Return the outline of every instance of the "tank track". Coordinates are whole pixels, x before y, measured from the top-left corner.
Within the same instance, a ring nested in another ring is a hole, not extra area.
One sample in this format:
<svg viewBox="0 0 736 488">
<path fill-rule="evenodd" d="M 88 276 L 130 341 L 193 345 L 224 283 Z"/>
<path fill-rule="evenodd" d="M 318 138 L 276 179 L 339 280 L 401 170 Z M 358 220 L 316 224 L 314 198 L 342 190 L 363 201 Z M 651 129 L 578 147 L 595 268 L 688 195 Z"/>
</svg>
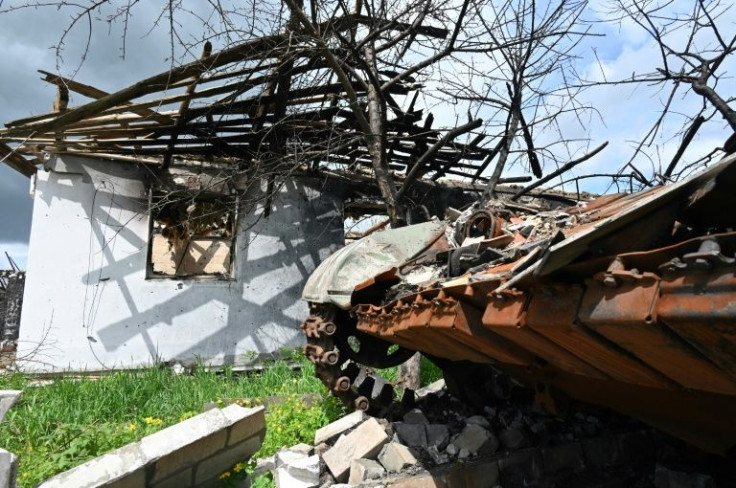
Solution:
<svg viewBox="0 0 736 488">
<path fill-rule="evenodd" d="M 307 342 L 304 348 L 304 353 L 315 366 L 316 375 L 335 397 L 350 409 L 361 410 L 378 417 L 387 417 L 397 408 L 396 395 L 393 385 L 376 373 L 373 367 L 390 367 L 401 363 L 414 352 L 402 349 L 389 352 L 390 344 L 386 343 L 378 345 L 374 339 L 363 335 L 355 329 L 355 320 L 346 312 L 331 305 L 317 304 L 310 304 L 310 314 L 301 326 Z M 353 349 L 356 336 L 364 339 L 364 343 Z"/>
</svg>

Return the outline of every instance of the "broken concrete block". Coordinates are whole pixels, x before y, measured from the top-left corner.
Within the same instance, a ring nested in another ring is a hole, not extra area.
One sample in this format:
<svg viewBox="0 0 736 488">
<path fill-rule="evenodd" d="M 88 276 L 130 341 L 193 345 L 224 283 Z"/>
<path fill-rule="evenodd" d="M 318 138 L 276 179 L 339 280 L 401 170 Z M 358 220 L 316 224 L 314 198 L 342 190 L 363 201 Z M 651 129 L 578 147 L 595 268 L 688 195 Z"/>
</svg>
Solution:
<svg viewBox="0 0 736 488">
<path fill-rule="evenodd" d="M 10 408 L 16 403 L 22 392 L 23 391 L 17 390 L 0 390 L 0 422 L 2 422 L 3 418 Z"/>
<path fill-rule="evenodd" d="M 475 415 L 465 419 L 466 425 L 478 425 L 482 427 L 487 428 L 490 426 L 490 422 L 483 416 L 479 415 Z"/>
<path fill-rule="evenodd" d="M 445 388 L 445 382 L 444 378 L 434 382 L 430 384 L 415 391 L 415 397 L 418 399 L 428 395 L 428 394 L 435 393 L 435 394 L 441 391 Z"/>
<path fill-rule="evenodd" d="M 329 470 L 338 482 L 343 482 L 347 479 L 350 466 L 353 459 L 374 457 L 389 440 L 388 435 L 375 419 L 369 418 L 348 434 L 340 437 L 331 449 L 324 453 L 323 458 Z"/>
<path fill-rule="evenodd" d="M 435 447 L 441 450 L 446 445 L 449 440 L 449 430 L 446 424 L 429 424 L 425 426 L 427 442 L 427 447 Z"/>
<path fill-rule="evenodd" d="M 712 477 L 703 473 L 691 472 L 671 469 L 661 464 L 657 464 L 655 471 L 654 487 L 659 488 L 715 488 L 716 484 Z"/>
<path fill-rule="evenodd" d="M 397 422 L 392 425 L 403 443 L 411 447 L 421 447 L 423 448 L 427 446 L 427 433 L 424 424 L 416 424 L 401 422 Z"/>
<path fill-rule="evenodd" d="M 474 424 L 470 424 L 465 427 L 461 433 L 454 438 L 452 442 L 456 448 L 460 451 L 464 449 L 473 454 L 477 453 L 488 444 L 495 444 L 497 449 L 498 442 L 490 432 L 481 426 Z M 496 451 L 494 449 L 490 452 Z"/>
<path fill-rule="evenodd" d="M 403 422 L 407 424 L 428 424 L 429 422 L 423 412 L 419 409 L 415 408 L 406 413 L 403 417 Z"/>
<path fill-rule="evenodd" d="M 448 444 L 445 450 L 445 451 L 449 456 L 453 457 L 458 453 L 458 449 L 457 448 L 454 444 L 450 443 L 451 444 Z"/>
<path fill-rule="evenodd" d="M 374 460 L 366 459 L 357 459 L 352 461 L 350 469 L 348 484 L 354 485 L 358 485 L 365 481 L 381 479 L 384 476 L 386 472 L 383 466 Z"/>
<path fill-rule="evenodd" d="M 514 451 L 531 445 L 531 438 L 523 428 L 509 428 L 502 431 L 498 436 L 500 443 L 504 449 Z"/>
<path fill-rule="evenodd" d="M 301 443 L 290 447 L 286 449 L 293 452 L 297 452 L 307 456 L 311 456 L 314 452 L 314 447 L 309 445 L 305 443 Z"/>
<path fill-rule="evenodd" d="M 330 442 L 348 430 L 349 430 L 365 421 L 366 417 L 365 412 L 357 410 L 319 429 L 315 433 L 315 439 L 314 444 L 316 445 Z"/>
<path fill-rule="evenodd" d="M 276 469 L 274 473 L 274 480 L 277 488 L 312 488 L 320 486 L 319 456 L 315 455 L 311 456 L 298 452 L 289 450 L 283 450 L 276 454 L 275 459 Z"/>
<path fill-rule="evenodd" d="M 275 462 L 275 456 L 270 456 L 270 457 L 258 459 L 255 467 L 252 472 L 250 476 L 251 478 L 255 478 L 266 474 L 276 469 Z"/>
<path fill-rule="evenodd" d="M 444 452 L 440 452 L 436 446 L 429 446 L 426 451 L 430 456 L 436 464 L 441 465 L 439 464 L 444 464 L 450 461 L 450 456 Z"/>
<path fill-rule="evenodd" d="M 416 465 L 417 460 L 412 454 L 406 446 L 396 442 L 391 442 L 384 447 L 378 457 L 379 462 L 390 472 L 397 472 L 407 467 Z"/>
<path fill-rule="evenodd" d="M 0 488 L 13 488 L 16 486 L 17 458 L 14 454 L 1 448 L 0 449 Z"/>
</svg>

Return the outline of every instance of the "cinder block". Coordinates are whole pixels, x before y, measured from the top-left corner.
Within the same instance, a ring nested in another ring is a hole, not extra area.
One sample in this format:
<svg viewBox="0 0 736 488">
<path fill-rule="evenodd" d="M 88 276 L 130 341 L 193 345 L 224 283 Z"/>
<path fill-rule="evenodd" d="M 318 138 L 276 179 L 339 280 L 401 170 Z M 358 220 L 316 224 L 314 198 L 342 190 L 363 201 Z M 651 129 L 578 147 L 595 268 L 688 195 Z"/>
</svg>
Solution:
<svg viewBox="0 0 736 488">
<path fill-rule="evenodd" d="M 220 451 L 226 446 L 227 436 L 227 430 L 223 429 L 185 446 L 174 450 L 158 459 L 155 463 L 154 473 L 151 482 L 155 483 L 188 466 L 194 465 Z"/>
<path fill-rule="evenodd" d="M 0 390 L 0 423 L 3 419 L 8 410 L 15 404 L 22 393 L 22 391 L 18 390 Z"/>
<path fill-rule="evenodd" d="M 228 470 L 234 465 L 239 462 L 246 461 L 260 448 L 265 430 L 252 437 L 234 446 L 228 446 L 228 448 L 199 463 L 195 472 L 195 486 L 198 486 L 212 479 L 216 479 L 222 473 Z"/>
<path fill-rule="evenodd" d="M 227 444 L 232 445 L 238 444 L 244 440 L 265 429 L 265 407 L 247 408 L 241 407 L 238 405 L 230 405 L 220 411 L 231 424 L 230 433 Z"/>
<path fill-rule="evenodd" d="M 100 485 L 100 488 L 140 488 L 146 486 L 146 472 L 143 468 L 128 474 L 121 479 Z M 183 488 L 187 485 L 179 485 Z"/>
<path fill-rule="evenodd" d="M 63 473 L 59 474 L 40 484 L 38 488 L 90 488 L 104 486 L 128 486 L 125 477 L 134 475 L 139 476 L 137 472 L 145 465 L 145 458 L 137 443 L 126 446 L 94 459 Z M 121 485 L 113 485 L 116 481 L 121 481 Z"/>
<path fill-rule="evenodd" d="M 12 453 L 4 449 L 0 448 L 0 488 L 11 488 L 15 487 L 15 483 L 17 471 L 17 457 Z"/>
<path fill-rule="evenodd" d="M 187 488 L 193 486 L 193 468 L 190 467 L 185 469 L 166 478 L 157 483 L 152 484 L 150 488 Z"/>
<path fill-rule="evenodd" d="M 190 445 L 218 431 L 229 427 L 230 423 L 220 410 L 210 410 L 146 437 L 140 441 L 141 450 L 148 461 L 156 460 L 172 452 Z"/>
<path fill-rule="evenodd" d="M 336 438 L 348 430 L 364 422 L 367 417 L 365 413 L 359 409 L 319 429 L 315 433 L 315 439 L 314 446 L 325 442 L 329 442 Z"/>
<path fill-rule="evenodd" d="M 349 434 L 340 437 L 331 449 L 324 453 L 323 458 L 329 470 L 339 483 L 347 480 L 352 459 L 371 458 L 377 455 L 380 450 L 389 439 L 383 428 L 374 418 L 369 418 Z"/>
</svg>

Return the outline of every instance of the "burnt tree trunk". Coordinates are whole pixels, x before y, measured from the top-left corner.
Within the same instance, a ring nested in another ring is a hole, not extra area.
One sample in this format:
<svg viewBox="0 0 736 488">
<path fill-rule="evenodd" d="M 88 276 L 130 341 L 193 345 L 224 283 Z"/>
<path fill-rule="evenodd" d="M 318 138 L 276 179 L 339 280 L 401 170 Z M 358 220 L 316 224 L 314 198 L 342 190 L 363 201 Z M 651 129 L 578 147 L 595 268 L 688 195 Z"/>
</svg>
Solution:
<svg viewBox="0 0 736 488">
<path fill-rule="evenodd" d="M 397 383 L 405 388 L 416 390 L 420 387 L 421 379 L 421 355 L 418 351 L 408 360 L 399 366 Z"/>
</svg>

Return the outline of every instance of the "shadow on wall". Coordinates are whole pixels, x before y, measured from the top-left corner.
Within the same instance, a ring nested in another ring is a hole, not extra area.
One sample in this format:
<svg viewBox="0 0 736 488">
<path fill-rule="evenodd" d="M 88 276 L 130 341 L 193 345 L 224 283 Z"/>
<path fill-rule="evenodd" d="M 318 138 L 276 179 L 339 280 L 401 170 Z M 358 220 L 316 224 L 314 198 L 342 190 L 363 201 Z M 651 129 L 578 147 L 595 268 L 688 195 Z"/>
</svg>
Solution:
<svg viewBox="0 0 736 488">
<path fill-rule="evenodd" d="M 237 363 L 259 355 L 297 346 L 303 341 L 298 326 L 307 313 L 306 304 L 300 301 L 302 287 L 316 266 L 343 242 L 340 188 L 330 188 L 315 179 L 290 180 L 274 200 L 268 217 L 264 217 L 261 202 L 250 212 L 242 211 L 239 217 L 234 256 L 234 280 L 205 280 L 174 278 L 145 279 L 148 254 L 148 206 L 147 199 L 130 197 L 138 191 L 123 188 L 117 176 L 96 180 L 94 194 L 89 200 L 75 181 L 66 185 L 62 180 L 76 175 L 51 172 L 49 176 L 50 189 L 41 196 L 50 208 L 57 199 L 78 204 L 89 224 L 89 243 L 86 268 L 81 274 L 81 305 L 82 324 L 90 349 L 97 363 L 83 369 L 138 366 L 125 363 L 129 343 L 144 343 L 149 361 L 177 361 L 189 365 L 198 360 L 211 364 Z M 162 332 L 162 327 L 180 327 L 188 320 L 187 328 L 196 332 L 180 337 L 177 331 Z M 161 347 L 161 341 L 173 335 L 177 343 L 175 352 L 169 347 Z M 57 315 L 55 327 L 78 327 Z M 263 196 L 264 188 L 257 188 L 248 198 Z M 65 356 L 64 340 L 53 345 Z M 111 301 L 110 295 L 122 296 L 122 300 Z M 59 369 L 58 360 L 53 360 L 54 368 Z"/>
</svg>

